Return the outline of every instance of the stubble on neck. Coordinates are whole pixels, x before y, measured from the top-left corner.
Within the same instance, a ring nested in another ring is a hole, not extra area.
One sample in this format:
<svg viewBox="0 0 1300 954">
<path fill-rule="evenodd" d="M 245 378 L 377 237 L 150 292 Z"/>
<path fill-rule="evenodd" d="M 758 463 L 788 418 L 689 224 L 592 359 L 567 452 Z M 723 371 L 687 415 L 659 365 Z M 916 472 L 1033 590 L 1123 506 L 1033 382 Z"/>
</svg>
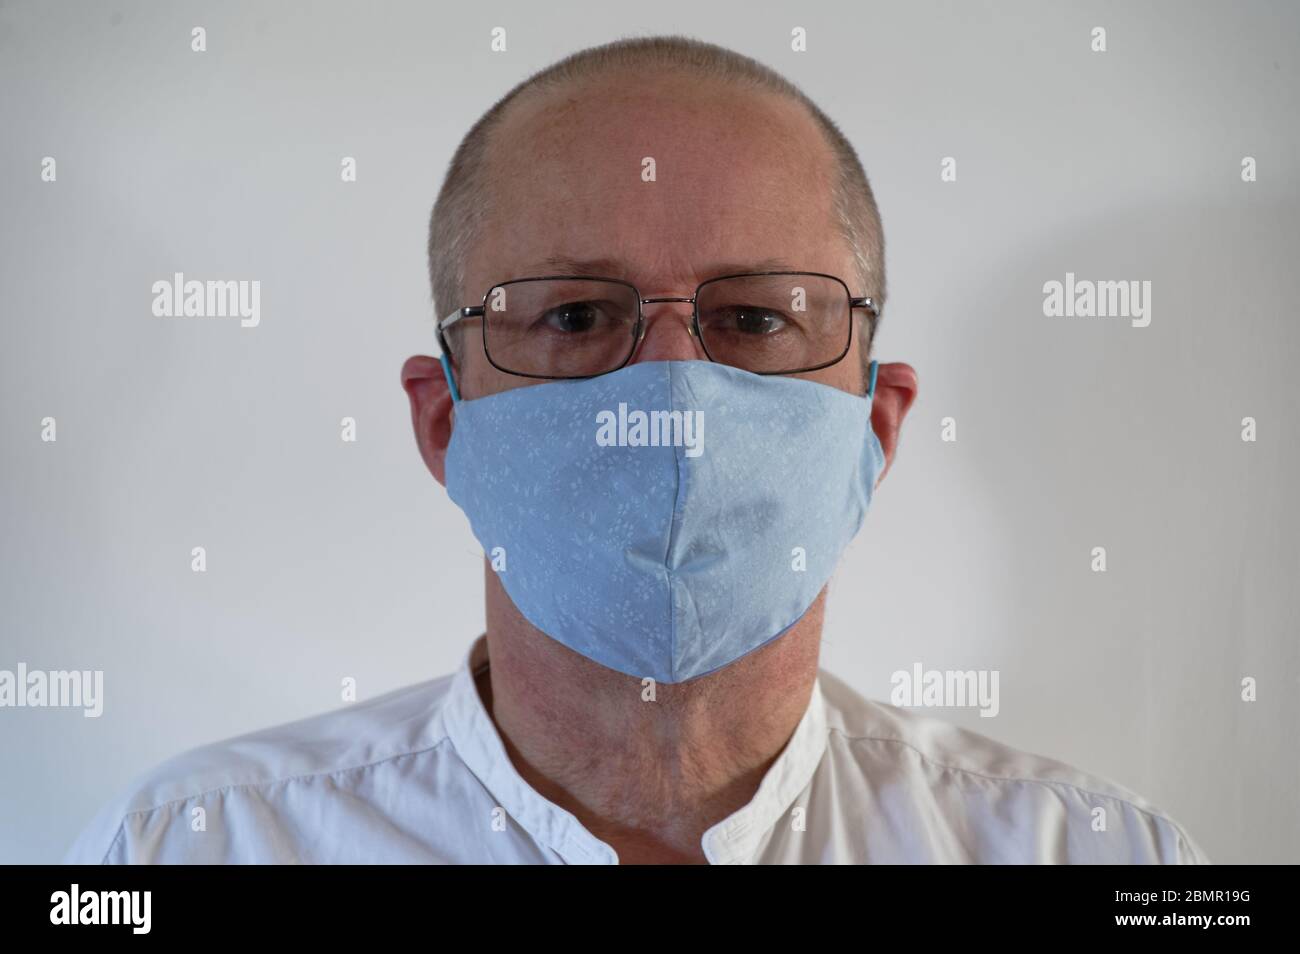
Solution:
<svg viewBox="0 0 1300 954">
<path fill-rule="evenodd" d="M 611 670 L 565 647 L 528 623 L 513 605 L 492 568 L 484 562 L 489 668 L 476 682 L 516 770 L 541 795 L 574 814 L 594 835 L 612 844 L 624 859 L 702 861 L 700 839 L 704 831 L 749 802 L 766 772 L 788 742 L 808 706 L 817 672 L 826 593 L 824 588 L 805 615 L 784 635 L 719 671 L 684 683 L 655 685 L 653 702 L 646 699 L 642 679 Z"/>
</svg>

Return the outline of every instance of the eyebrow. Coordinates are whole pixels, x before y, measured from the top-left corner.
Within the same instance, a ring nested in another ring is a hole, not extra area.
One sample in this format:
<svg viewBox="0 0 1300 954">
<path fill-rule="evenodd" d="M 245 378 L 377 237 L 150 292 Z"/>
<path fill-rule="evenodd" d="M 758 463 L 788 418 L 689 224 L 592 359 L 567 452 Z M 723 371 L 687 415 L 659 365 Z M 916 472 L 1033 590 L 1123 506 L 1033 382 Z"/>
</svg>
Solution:
<svg viewBox="0 0 1300 954">
<path fill-rule="evenodd" d="M 631 281 L 632 270 L 624 260 L 608 257 L 578 259 L 562 256 L 550 256 L 534 263 L 526 274 L 530 276 L 559 275 L 572 276 L 582 275 L 615 278 Z M 801 268 L 781 259 L 767 258 L 740 263 L 734 262 L 715 262 L 701 271 L 707 278 L 731 274 L 773 271 L 778 272 L 792 272 L 809 271 L 806 267 Z"/>
</svg>

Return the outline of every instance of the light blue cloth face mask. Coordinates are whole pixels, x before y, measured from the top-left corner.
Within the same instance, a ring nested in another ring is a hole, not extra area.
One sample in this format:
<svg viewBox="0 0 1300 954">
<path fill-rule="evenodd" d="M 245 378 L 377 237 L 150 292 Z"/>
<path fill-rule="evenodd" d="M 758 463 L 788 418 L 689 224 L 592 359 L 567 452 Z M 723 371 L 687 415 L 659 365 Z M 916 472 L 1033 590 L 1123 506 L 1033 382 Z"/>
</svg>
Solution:
<svg viewBox="0 0 1300 954">
<path fill-rule="evenodd" d="M 618 672 L 666 683 L 682 682 L 721 669 L 783 634 L 812 604 L 863 521 L 885 458 L 869 420 L 877 365 L 872 361 L 867 398 L 805 379 L 759 375 L 706 360 L 637 363 L 600 377 L 536 384 L 457 403 L 446 463 L 447 492 L 464 511 L 510 599 L 532 625 L 574 651 Z M 641 411 L 651 426 L 637 428 Z"/>
</svg>

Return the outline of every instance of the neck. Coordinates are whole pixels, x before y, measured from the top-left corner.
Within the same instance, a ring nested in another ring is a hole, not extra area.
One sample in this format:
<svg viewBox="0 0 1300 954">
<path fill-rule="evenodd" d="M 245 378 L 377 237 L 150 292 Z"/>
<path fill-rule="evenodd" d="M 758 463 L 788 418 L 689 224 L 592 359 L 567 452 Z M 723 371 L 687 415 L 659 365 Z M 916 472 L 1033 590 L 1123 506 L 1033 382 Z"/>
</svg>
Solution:
<svg viewBox="0 0 1300 954">
<path fill-rule="evenodd" d="M 489 567 L 486 572 L 489 669 L 477 686 L 516 770 L 541 795 L 573 814 L 586 828 L 617 851 L 622 862 L 704 863 L 701 839 L 707 829 L 749 802 L 806 711 L 817 669 L 825 590 L 797 623 L 781 637 L 717 672 L 681 684 L 655 685 L 653 701 L 641 680 L 599 665 L 544 635 L 520 616 Z"/>
</svg>

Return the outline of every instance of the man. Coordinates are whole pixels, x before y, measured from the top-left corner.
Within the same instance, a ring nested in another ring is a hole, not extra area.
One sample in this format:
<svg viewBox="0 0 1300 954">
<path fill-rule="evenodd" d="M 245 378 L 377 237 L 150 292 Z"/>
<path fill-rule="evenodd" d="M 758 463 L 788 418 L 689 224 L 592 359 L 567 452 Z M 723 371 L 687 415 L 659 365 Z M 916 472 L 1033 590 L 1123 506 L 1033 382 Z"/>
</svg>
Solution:
<svg viewBox="0 0 1300 954">
<path fill-rule="evenodd" d="M 1204 862 L 1188 833 L 1140 798 L 1108 782 L 914 713 L 863 699 L 818 665 L 826 582 L 897 451 L 901 425 L 918 392 L 914 369 L 869 357 L 884 295 L 883 240 L 874 199 L 855 153 L 828 118 L 779 76 L 747 58 L 694 40 L 655 38 L 623 41 L 577 54 L 522 83 L 476 123 L 456 153 L 433 213 L 428 252 L 443 356 L 409 358 L 402 371 L 422 459 L 466 513 L 486 553 L 486 633 L 473 642 L 458 672 L 331 713 L 193 751 L 158 770 L 102 815 L 71 853 L 82 861 L 696 863 L 841 862 Z"/>
</svg>

